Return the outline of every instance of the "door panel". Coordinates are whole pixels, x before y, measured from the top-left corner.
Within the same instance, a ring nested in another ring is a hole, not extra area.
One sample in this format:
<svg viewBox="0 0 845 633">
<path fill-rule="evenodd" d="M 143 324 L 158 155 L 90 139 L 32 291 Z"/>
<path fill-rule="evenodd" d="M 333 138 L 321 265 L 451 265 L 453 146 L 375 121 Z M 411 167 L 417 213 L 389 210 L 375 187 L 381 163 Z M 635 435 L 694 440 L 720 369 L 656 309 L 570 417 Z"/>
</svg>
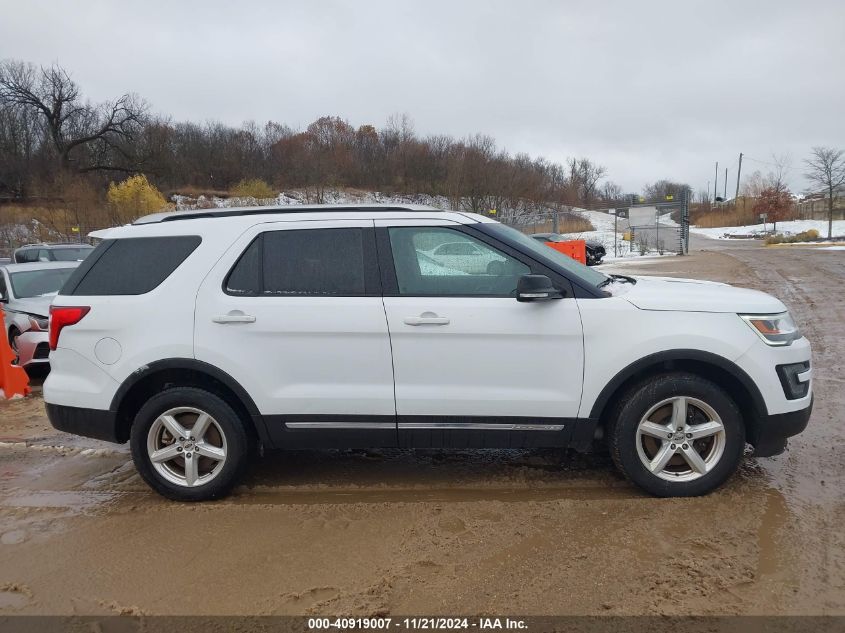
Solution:
<svg viewBox="0 0 845 633">
<path fill-rule="evenodd" d="M 579 310 L 575 298 L 529 303 L 518 303 L 513 295 L 518 277 L 531 271 L 529 262 L 519 261 L 503 252 L 485 252 L 482 256 L 489 262 L 498 262 L 489 269 L 471 263 L 462 268 L 455 259 L 430 262 L 419 256 L 419 247 L 434 236 L 417 237 L 403 244 L 394 229 L 389 245 L 395 265 L 397 295 L 383 297 L 393 351 L 397 414 L 400 443 L 433 446 L 505 446 L 564 445 L 569 438 L 580 402 L 583 370 L 583 339 Z M 376 221 L 376 225 L 397 228 L 414 228 L 414 221 Z M 421 252 L 436 259 L 436 249 Z M 448 296 L 468 293 L 476 296 Z M 433 294 L 441 287 L 442 295 Z"/>
<path fill-rule="evenodd" d="M 270 435 L 284 447 L 330 445 L 392 446 L 396 444 L 392 364 L 389 337 L 377 280 L 372 231 L 372 220 L 322 222 L 282 222 L 259 225 L 238 239 L 204 281 L 197 296 L 195 320 L 195 357 L 220 367 L 247 389 L 267 423 Z M 330 228 L 359 229 L 323 241 L 310 232 Z M 361 282 L 361 251 L 348 244 L 360 231 L 365 279 Z M 298 231 L 278 238 L 267 239 L 274 231 Z M 265 279 L 255 282 L 252 270 L 262 269 Z M 343 254 L 347 265 L 337 266 L 337 252 Z M 255 246 L 259 231 L 266 232 L 260 246 Z M 360 296 L 342 296 L 347 288 Z M 244 264 L 233 268 L 244 252 Z"/>
</svg>

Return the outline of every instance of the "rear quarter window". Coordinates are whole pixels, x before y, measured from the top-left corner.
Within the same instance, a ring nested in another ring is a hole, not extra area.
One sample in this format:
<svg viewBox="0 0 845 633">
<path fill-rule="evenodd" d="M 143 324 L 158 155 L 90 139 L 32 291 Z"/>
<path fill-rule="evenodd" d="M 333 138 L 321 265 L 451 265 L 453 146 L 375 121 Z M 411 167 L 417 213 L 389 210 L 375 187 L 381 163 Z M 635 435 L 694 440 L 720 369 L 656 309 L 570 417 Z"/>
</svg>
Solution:
<svg viewBox="0 0 845 633">
<path fill-rule="evenodd" d="M 182 264 L 201 242 L 200 236 L 166 236 L 161 237 L 126 238 L 113 240 L 104 240 L 79 266 L 60 291 L 61 295 L 99 296 L 118 295 L 139 295 L 149 292 L 158 286 Z"/>
</svg>

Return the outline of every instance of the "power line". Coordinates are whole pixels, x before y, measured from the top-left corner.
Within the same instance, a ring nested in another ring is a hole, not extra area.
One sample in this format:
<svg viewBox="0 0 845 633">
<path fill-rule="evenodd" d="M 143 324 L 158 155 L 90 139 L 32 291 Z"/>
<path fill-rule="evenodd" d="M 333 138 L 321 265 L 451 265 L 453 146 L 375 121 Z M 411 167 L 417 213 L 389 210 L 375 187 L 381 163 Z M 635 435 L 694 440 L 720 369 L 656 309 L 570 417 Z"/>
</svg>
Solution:
<svg viewBox="0 0 845 633">
<path fill-rule="evenodd" d="M 774 163 L 757 159 L 749 156 L 748 155 L 744 155 L 744 159 L 774 167 L 778 167 L 780 166 L 775 163 Z"/>
</svg>

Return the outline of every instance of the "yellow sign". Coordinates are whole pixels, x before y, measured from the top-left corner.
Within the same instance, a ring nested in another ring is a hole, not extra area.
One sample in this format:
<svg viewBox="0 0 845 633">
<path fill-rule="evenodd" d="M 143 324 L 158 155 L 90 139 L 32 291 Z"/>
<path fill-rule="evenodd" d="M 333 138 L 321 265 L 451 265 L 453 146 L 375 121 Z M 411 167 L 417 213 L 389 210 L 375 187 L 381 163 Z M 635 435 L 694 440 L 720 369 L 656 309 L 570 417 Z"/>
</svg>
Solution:
<svg viewBox="0 0 845 633">
<path fill-rule="evenodd" d="M 80 230 L 78 226 L 73 226 L 75 227 L 71 227 L 71 231 L 75 233 L 78 233 Z"/>
<path fill-rule="evenodd" d="M 497 210 L 495 209 L 490 209 L 489 212 L 491 215 L 495 215 L 497 214 Z"/>
<path fill-rule="evenodd" d="M 675 197 L 671 194 L 667 194 L 665 197 L 666 200 L 668 201 L 672 201 L 674 198 Z"/>
</svg>

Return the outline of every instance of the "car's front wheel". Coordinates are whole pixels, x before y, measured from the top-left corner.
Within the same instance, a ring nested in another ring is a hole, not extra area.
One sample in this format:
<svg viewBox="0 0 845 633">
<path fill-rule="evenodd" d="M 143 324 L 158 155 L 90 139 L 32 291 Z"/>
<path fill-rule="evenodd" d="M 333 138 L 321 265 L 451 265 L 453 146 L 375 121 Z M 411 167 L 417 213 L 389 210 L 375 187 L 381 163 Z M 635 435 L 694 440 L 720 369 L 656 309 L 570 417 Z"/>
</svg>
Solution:
<svg viewBox="0 0 845 633">
<path fill-rule="evenodd" d="M 609 434 L 610 451 L 616 465 L 624 475 L 649 493 L 659 496 L 695 496 L 709 493 L 723 483 L 735 472 L 744 452 L 745 434 L 743 419 L 735 403 L 725 391 L 710 381 L 693 374 L 677 372 L 652 377 L 631 388 L 619 402 L 614 423 Z"/>
<path fill-rule="evenodd" d="M 245 468 L 249 452 L 249 438 L 243 422 L 229 404 L 214 394 L 192 387 L 174 387 L 159 393 L 146 402 L 138 412 L 131 430 L 130 443 L 133 460 L 140 475 L 155 490 L 167 498 L 185 501 L 199 501 L 223 497 L 238 482 Z"/>
<path fill-rule="evenodd" d="M 16 326 L 12 326 L 9 330 L 8 335 L 8 339 L 9 345 L 12 351 L 14 356 L 13 361 L 14 364 L 17 364 L 19 360 L 18 339 L 21 333 Z"/>
</svg>

